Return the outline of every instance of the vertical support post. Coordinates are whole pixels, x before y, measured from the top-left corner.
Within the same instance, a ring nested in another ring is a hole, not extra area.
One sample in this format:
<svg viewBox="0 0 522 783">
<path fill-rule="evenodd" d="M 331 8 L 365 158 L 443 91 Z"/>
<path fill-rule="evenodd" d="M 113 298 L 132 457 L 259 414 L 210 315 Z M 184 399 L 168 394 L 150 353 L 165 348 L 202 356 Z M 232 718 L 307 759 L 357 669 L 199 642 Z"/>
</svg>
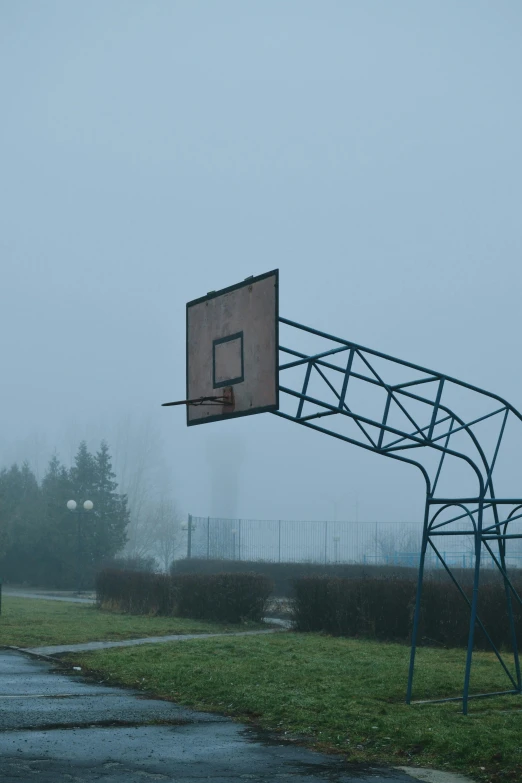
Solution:
<svg viewBox="0 0 522 783">
<path fill-rule="evenodd" d="M 325 566 L 327 563 L 327 545 L 328 527 L 328 523 L 329 522 L 325 521 L 325 525 L 324 544 L 324 560 Z"/>
<path fill-rule="evenodd" d="M 516 630 L 513 611 L 513 606 L 510 586 L 506 577 L 507 573 L 505 556 L 506 540 L 498 540 L 500 561 L 502 568 L 504 585 L 512 643 L 514 660 L 517 682 L 518 693 L 522 692 L 522 687 L 520 663 Z"/>
<path fill-rule="evenodd" d="M 407 704 L 411 703 L 412 690 L 415 660 L 420 611 L 423 577 L 428 537 L 429 511 L 430 507 L 428 494 L 426 500 L 421 551 L 418 575 L 416 598 L 413 623 L 411 647 L 406 699 Z"/>
<path fill-rule="evenodd" d="M 377 566 L 378 558 L 378 523 L 376 520 L 375 525 L 375 563 Z"/>
<path fill-rule="evenodd" d="M 187 559 L 191 559 L 192 543 L 192 516 L 190 513 L 188 516 L 188 525 L 187 548 Z"/>
<path fill-rule="evenodd" d="M 480 575 L 483 513 L 483 497 L 481 496 L 477 518 L 477 526 L 474 531 L 475 545 L 475 566 L 469 630 L 464 683 L 463 698 L 463 714 L 467 716 L 468 708 L 469 689 L 471 670 L 475 628 L 477 616 L 478 592 Z"/>
<path fill-rule="evenodd" d="M 278 520 L 278 561 L 280 564 L 281 560 L 281 520 Z"/>
<path fill-rule="evenodd" d="M 238 523 L 238 560 L 241 561 L 241 518 Z"/>
<path fill-rule="evenodd" d="M 211 559 L 210 558 L 210 517 L 207 517 L 207 560 Z"/>
</svg>

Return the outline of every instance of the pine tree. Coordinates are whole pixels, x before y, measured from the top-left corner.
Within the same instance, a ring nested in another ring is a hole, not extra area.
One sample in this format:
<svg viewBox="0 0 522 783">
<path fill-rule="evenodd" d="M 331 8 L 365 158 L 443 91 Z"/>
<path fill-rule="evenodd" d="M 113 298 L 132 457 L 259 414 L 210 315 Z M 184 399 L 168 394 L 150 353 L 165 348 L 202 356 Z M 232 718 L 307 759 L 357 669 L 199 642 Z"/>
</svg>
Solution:
<svg viewBox="0 0 522 783">
<path fill-rule="evenodd" d="M 0 563 L 1 565 L 5 557 L 9 539 L 9 516 L 7 496 L 7 472 L 4 468 L 0 473 Z"/>
<path fill-rule="evenodd" d="M 39 489 L 37 481 L 27 462 L 23 462 L 21 469 L 17 464 L 12 465 L 10 469 L 2 471 L 0 475 L 0 489 L 2 512 L 5 521 L 3 527 L 4 549 L 4 556 L 0 566 L 3 577 L 7 580 L 17 582 L 30 581 L 34 572 L 35 554 L 35 543 L 39 512 Z"/>
<path fill-rule="evenodd" d="M 123 547 L 126 541 L 126 528 L 129 522 L 129 515 L 126 496 L 117 493 L 118 487 L 112 467 L 112 462 L 107 444 L 103 441 L 97 453 L 93 455 L 88 451 L 86 443 L 81 443 L 75 458 L 75 462 L 69 474 L 72 493 L 71 498 L 77 502 L 77 511 L 79 564 L 78 568 L 85 586 L 93 584 L 95 574 L 104 561 L 112 559 Z M 89 499 L 93 504 L 93 509 L 88 511 L 83 510 L 83 503 Z"/>
<path fill-rule="evenodd" d="M 130 520 L 130 516 L 127 506 L 127 495 L 117 493 L 118 485 L 116 481 L 108 446 L 103 440 L 95 456 L 97 517 L 101 523 L 97 530 L 94 562 L 97 567 L 105 560 L 113 558 L 118 552 L 122 550 L 127 540 L 126 529 Z"/>
<path fill-rule="evenodd" d="M 68 471 L 60 462 L 56 455 L 52 457 L 40 487 L 28 464 L 16 465 L 0 471 L 0 576 L 9 581 L 60 587 L 93 586 L 95 573 L 104 561 L 111 560 L 124 548 L 129 517 L 126 494 L 119 494 L 108 446 L 104 441 L 95 455 L 90 453 L 85 442 L 81 442 L 72 467 Z M 67 508 L 68 500 L 76 500 L 77 507 L 74 513 Z M 85 510 L 83 505 L 87 499 L 93 502 L 93 510 Z"/>
<path fill-rule="evenodd" d="M 78 566 L 77 559 L 77 520 L 67 508 L 67 502 L 71 497 L 72 490 L 68 471 L 54 454 L 50 461 L 41 486 L 41 504 L 42 522 L 40 529 L 39 551 L 41 556 L 38 572 L 38 582 L 43 585 L 50 585 L 58 587 L 71 587 L 75 584 Z"/>
<path fill-rule="evenodd" d="M 96 494 L 96 464 L 93 455 L 89 452 L 86 442 L 82 441 L 75 456 L 74 463 L 69 472 L 69 478 L 71 494 L 69 499 L 75 501 L 77 505 L 75 512 L 69 512 L 75 524 L 76 542 L 75 548 L 76 554 L 76 566 L 77 584 L 79 588 L 92 586 L 94 578 L 94 554 L 95 546 L 94 542 L 98 531 L 98 512 Z M 94 510 L 86 511 L 83 504 L 88 500 L 94 503 Z"/>
</svg>

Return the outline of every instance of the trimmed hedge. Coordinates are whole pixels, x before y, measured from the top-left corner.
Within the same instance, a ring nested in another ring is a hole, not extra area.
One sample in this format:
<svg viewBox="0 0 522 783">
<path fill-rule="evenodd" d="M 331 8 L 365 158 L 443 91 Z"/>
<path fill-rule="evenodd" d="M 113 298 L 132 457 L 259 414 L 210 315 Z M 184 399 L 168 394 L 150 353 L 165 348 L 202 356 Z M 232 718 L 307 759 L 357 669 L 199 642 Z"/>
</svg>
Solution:
<svg viewBox="0 0 522 783">
<path fill-rule="evenodd" d="M 233 623 L 244 621 L 260 622 L 265 614 L 268 600 L 272 592 L 273 585 L 267 578 L 259 574 L 235 573 L 225 573 L 213 575 L 193 575 L 187 574 L 172 578 L 177 587 L 178 616 L 200 619 L 210 619 Z"/>
<path fill-rule="evenodd" d="M 365 637 L 393 641 L 410 641 L 415 598 L 416 586 L 412 581 L 403 579 L 347 579 L 322 577 L 309 577 L 294 581 L 293 619 L 297 631 L 319 631 L 338 636 Z M 419 628 L 419 643 L 438 644 L 449 647 L 467 646 L 470 611 L 468 605 L 452 584 L 429 580 L 424 583 Z M 495 645 L 500 648 L 511 648 L 511 636 L 506 608 L 506 596 L 503 585 L 497 581 L 481 585 L 478 610 L 479 616 Z M 522 608 L 513 600 L 513 606 L 518 643 L 522 644 Z M 475 637 L 476 648 L 491 649 L 483 631 L 477 626 Z M 464 590 L 471 598 L 471 591 L 468 585 Z M 515 586 L 520 595 L 520 586 Z"/>
<path fill-rule="evenodd" d="M 96 583 L 97 603 L 101 608 L 139 614 L 174 616 L 231 623 L 250 621 L 259 622 L 263 618 L 273 586 L 269 579 L 261 575 L 245 573 L 210 575 L 194 575 L 186 574 L 177 576 L 113 569 L 105 569 L 97 575 Z"/>
<path fill-rule="evenodd" d="M 198 574 L 241 573 L 245 572 L 262 574 L 274 582 L 274 595 L 279 598 L 292 597 L 294 580 L 307 577 L 319 577 L 377 580 L 390 579 L 407 580 L 417 584 L 418 569 L 404 566 L 372 565 L 357 563 L 322 564 L 318 563 L 243 561 L 187 558 L 173 561 L 170 573 L 175 576 L 183 573 Z M 452 568 L 452 572 L 461 584 L 471 584 L 473 580 L 473 569 Z M 446 582 L 448 578 L 444 569 L 428 569 L 425 573 L 425 581 Z M 500 581 L 497 569 L 484 569 L 481 575 L 481 584 Z"/>
<path fill-rule="evenodd" d="M 172 615 L 176 602 L 174 582 L 168 575 L 140 571 L 109 568 L 99 572 L 96 577 L 96 593 L 97 603 L 100 608 L 120 611 L 132 614 Z"/>
<path fill-rule="evenodd" d="M 443 584 L 426 583 L 423 588 L 419 631 L 422 637 L 429 643 L 435 642 L 447 646 L 467 646 L 470 612 L 468 605 L 452 584 Z M 497 648 L 511 648 L 512 644 L 506 604 L 506 594 L 503 583 L 499 580 L 488 584 L 481 584 L 479 592 L 478 615 L 489 635 Z M 518 646 L 522 645 L 522 609 L 516 600 L 512 598 L 513 613 Z M 481 628 L 477 625 L 475 636 L 475 647 L 486 650 L 491 649 L 486 637 Z M 522 590 L 522 584 L 519 577 L 516 581 L 511 577 L 512 583 L 520 596 Z M 472 595 L 471 585 L 463 588 L 470 602 Z"/>
<path fill-rule="evenodd" d="M 396 579 L 391 580 L 377 579 L 349 579 L 322 577 L 309 577 L 294 581 L 293 619 L 297 631 L 322 631 L 338 636 L 365 636 L 385 640 L 401 640 L 408 636 L 410 625 L 410 605 L 415 596 L 415 586 L 412 580 Z"/>
<path fill-rule="evenodd" d="M 279 597 L 289 597 L 293 595 L 293 584 L 295 580 L 303 577 L 320 576 L 352 578 L 381 578 L 395 577 L 416 580 L 417 576 L 417 569 L 397 566 L 380 566 L 360 564 L 326 564 L 293 562 L 239 561 L 228 560 L 187 558 L 187 559 L 173 561 L 170 572 L 174 576 L 187 573 L 199 574 L 240 573 L 248 572 L 262 574 L 274 583 L 274 596 Z"/>
</svg>

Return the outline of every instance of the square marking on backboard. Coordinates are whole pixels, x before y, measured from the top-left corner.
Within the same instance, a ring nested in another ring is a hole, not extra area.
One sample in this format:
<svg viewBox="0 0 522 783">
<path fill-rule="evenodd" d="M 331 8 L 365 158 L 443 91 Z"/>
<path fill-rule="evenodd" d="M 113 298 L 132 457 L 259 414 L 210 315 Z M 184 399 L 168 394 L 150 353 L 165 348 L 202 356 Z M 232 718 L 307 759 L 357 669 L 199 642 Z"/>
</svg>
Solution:
<svg viewBox="0 0 522 783">
<path fill-rule="evenodd" d="M 243 332 L 242 331 L 235 334 L 225 337 L 213 340 L 213 387 L 218 388 L 244 382 Z"/>
</svg>

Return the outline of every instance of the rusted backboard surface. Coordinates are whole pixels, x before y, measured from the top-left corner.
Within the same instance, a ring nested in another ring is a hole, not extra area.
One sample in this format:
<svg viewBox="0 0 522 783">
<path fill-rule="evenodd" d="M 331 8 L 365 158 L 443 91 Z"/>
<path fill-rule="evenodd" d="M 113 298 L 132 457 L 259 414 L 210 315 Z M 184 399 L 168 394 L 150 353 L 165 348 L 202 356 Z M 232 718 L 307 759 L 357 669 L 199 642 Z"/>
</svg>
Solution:
<svg viewBox="0 0 522 783">
<path fill-rule="evenodd" d="M 278 269 L 265 274 L 250 278 L 237 285 L 210 294 L 187 304 L 187 400 L 215 396 L 220 398 L 217 404 L 187 405 L 187 424 L 191 425 L 278 409 Z"/>
</svg>

